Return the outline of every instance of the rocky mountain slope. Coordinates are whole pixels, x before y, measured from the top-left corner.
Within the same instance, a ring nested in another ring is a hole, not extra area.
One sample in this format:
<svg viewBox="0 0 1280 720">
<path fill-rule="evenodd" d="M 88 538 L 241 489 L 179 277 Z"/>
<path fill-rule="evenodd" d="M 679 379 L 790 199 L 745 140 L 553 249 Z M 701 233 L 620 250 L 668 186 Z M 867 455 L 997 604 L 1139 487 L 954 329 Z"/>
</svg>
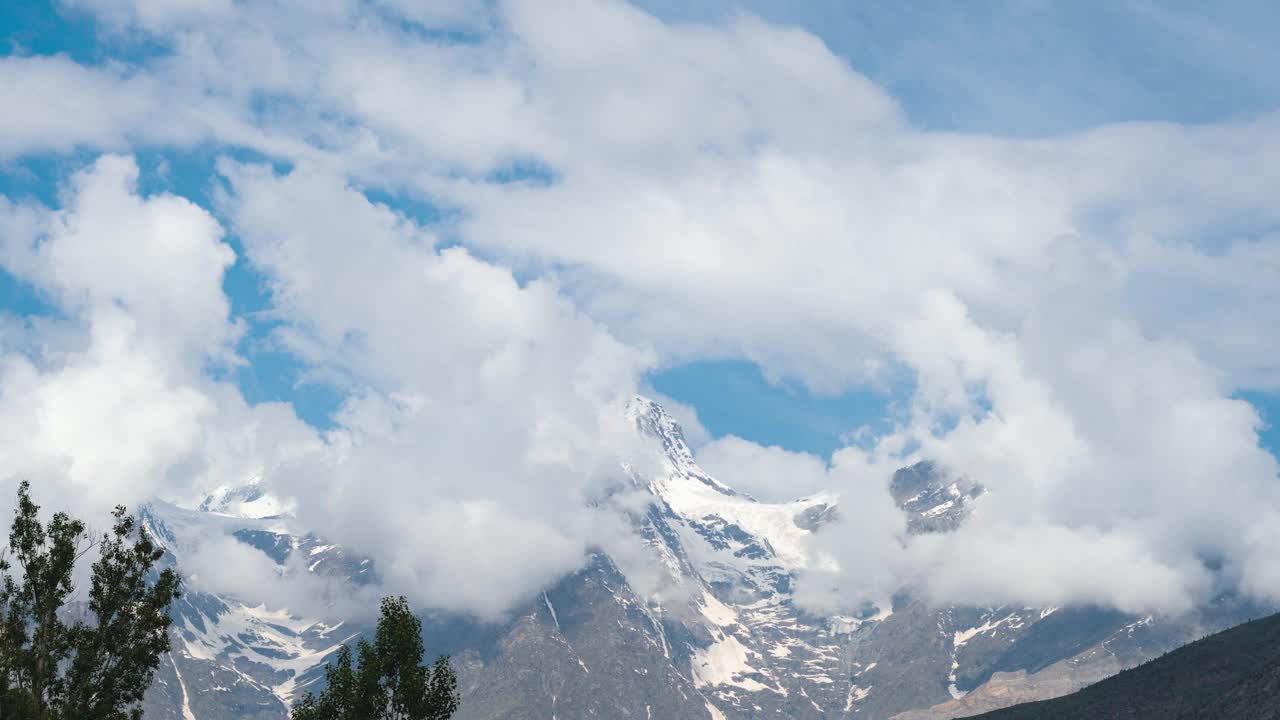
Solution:
<svg viewBox="0 0 1280 720">
<path fill-rule="evenodd" d="M 1067 693 L 1258 611 L 1226 600 L 1199 616 L 1175 622 L 1087 608 L 931 607 L 904 594 L 850 616 L 823 617 L 805 613 L 793 602 L 793 584 L 805 565 L 804 539 L 840 514 L 839 498 L 821 494 L 787 503 L 764 503 L 737 492 L 698 468 L 677 424 L 656 404 L 638 397 L 627 410 L 637 429 L 661 454 L 658 472 L 648 462 L 626 468 L 631 486 L 620 490 L 645 500 L 621 508 L 647 551 L 645 588 L 662 587 L 662 593 L 639 592 L 612 558 L 598 551 L 582 569 L 540 592 L 506 623 L 485 625 L 460 617 L 425 615 L 428 648 L 453 655 L 463 694 L 462 720 L 581 718 L 795 718 L 949 718 Z M 191 592 L 177 607 L 173 648 L 147 701 L 148 719 L 285 718 L 289 702 L 317 682 L 322 664 L 340 645 L 370 628 L 341 618 L 266 608 L 260 598 Z M 143 509 L 143 517 L 167 549 L 166 560 L 181 569 L 209 538 L 229 538 L 262 553 L 287 577 L 304 574 L 347 589 L 376 581 L 375 565 L 296 527 L 284 509 L 252 485 L 215 493 L 194 510 L 157 502 Z M 922 463 L 897 472 L 890 488 L 911 533 L 946 533 L 959 526 L 985 495 L 982 485 Z"/>
<path fill-rule="evenodd" d="M 1280 718 L 1280 614 L 1249 622 L 1199 640 L 1157 659 L 1061 698 L 1015 706 L 979 716 L 991 720 L 1065 720 L 1077 718 L 1096 718 L 1114 720 L 1174 720 L 1182 718 L 1212 718 L 1216 720 L 1264 720 Z"/>
</svg>

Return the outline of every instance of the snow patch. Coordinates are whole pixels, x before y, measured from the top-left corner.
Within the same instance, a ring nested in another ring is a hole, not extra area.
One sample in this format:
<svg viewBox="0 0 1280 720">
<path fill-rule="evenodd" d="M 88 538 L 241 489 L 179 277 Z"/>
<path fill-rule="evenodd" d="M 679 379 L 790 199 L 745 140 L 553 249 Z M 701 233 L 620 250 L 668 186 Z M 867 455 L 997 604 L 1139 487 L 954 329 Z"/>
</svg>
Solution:
<svg viewBox="0 0 1280 720">
<path fill-rule="evenodd" d="M 555 609 L 551 603 L 546 592 L 543 592 L 544 601 L 549 611 L 555 625 L 558 631 L 562 632 Z"/>
<path fill-rule="evenodd" d="M 852 710 L 855 703 L 862 701 L 868 696 L 873 686 L 864 688 L 852 683 L 846 697 L 846 703 L 843 711 L 847 713 Z"/>
<path fill-rule="evenodd" d="M 183 720 L 198 720 L 190 708 L 189 694 L 183 678 L 174 658 L 170 652 L 169 658 L 179 684 L 182 696 L 182 702 L 181 709 Z"/>
<path fill-rule="evenodd" d="M 736 612 L 727 606 L 710 593 L 703 591 L 703 604 L 699 607 L 702 615 L 719 627 L 728 627 L 738 624 L 738 617 Z"/>
<path fill-rule="evenodd" d="M 745 675 L 761 673 L 748 662 L 754 653 L 732 635 L 725 635 L 706 649 L 696 649 L 691 660 L 691 665 L 694 682 L 697 687 L 729 685 L 749 692 L 771 691 L 783 696 L 787 695 L 786 689 L 781 687 L 772 687 Z"/>
<path fill-rule="evenodd" d="M 748 662 L 750 651 L 733 635 L 727 635 L 707 648 L 695 651 L 692 661 L 695 684 L 699 686 L 712 686 L 726 684 L 734 685 L 753 692 L 765 689 L 765 685 L 750 679 L 735 681 L 735 676 L 756 671 Z"/>
<path fill-rule="evenodd" d="M 981 625 L 964 630 L 956 631 L 953 638 L 953 647 L 959 649 L 971 639 L 977 635 L 994 630 L 1007 621 L 1018 619 L 1017 614 L 1011 614 L 997 621 L 988 620 Z"/>
</svg>

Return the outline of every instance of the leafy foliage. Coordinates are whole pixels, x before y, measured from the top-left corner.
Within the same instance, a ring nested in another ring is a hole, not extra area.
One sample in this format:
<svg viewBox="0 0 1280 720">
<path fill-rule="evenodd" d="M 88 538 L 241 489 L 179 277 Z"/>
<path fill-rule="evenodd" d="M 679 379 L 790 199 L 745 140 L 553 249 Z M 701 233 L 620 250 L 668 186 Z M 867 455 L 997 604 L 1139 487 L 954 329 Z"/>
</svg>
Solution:
<svg viewBox="0 0 1280 720">
<path fill-rule="evenodd" d="M 1025 704 L 977 716 L 989 720 L 1073 720 L 1077 718 L 1095 718 L 1105 720 L 1268 720 L 1280 718 L 1280 618 L 1280 614 L 1246 623 L 1189 644 L 1152 661 L 1114 676 L 1073 694 L 1052 700 Z"/>
<path fill-rule="evenodd" d="M 31 500 L 29 482 L 21 484 L 9 544 L 0 558 L 0 716 L 46 720 L 138 720 L 142 714 L 140 703 L 153 678 L 161 655 L 169 650 L 167 607 L 180 595 L 180 579 L 172 570 L 154 571 L 162 552 L 123 507 L 116 507 L 112 530 L 95 540 L 86 530 L 85 524 L 59 511 L 45 527 L 38 519 L 39 507 Z M 73 575 L 76 563 L 96 547 L 99 559 L 93 564 L 86 619 L 67 623 L 68 603 L 75 591 Z"/>
<path fill-rule="evenodd" d="M 420 620 L 410 611 L 406 598 L 384 598 L 374 642 L 359 640 L 354 659 L 351 649 L 345 645 L 339 650 L 336 660 L 325 668 L 327 688 L 318 696 L 309 694 L 293 707 L 291 720 L 445 720 L 453 716 L 459 705 L 456 676 L 446 657 L 439 657 L 432 667 L 421 663 L 424 652 Z"/>
</svg>

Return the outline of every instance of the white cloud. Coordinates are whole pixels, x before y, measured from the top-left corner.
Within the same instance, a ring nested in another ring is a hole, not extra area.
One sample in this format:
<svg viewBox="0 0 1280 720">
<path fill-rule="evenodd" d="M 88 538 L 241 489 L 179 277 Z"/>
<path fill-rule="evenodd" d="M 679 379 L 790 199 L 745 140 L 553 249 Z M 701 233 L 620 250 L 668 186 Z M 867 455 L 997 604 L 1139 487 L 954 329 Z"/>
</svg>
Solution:
<svg viewBox="0 0 1280 720">
<path fill-rule="evenodd" d="M 504 269 L 484 263 L 458 248 L 440 251 L 422 230 L 324 172 L 300 170 L 281 176 L 262 166 L 224 165 L 231 191 L 221 202 L 251 259 L 269 280 L 276 311 L 287 324 L 282 338 L 318 369 L 346 378 L 351 395 L 336 417 L 338 427 L 321 438 L 280 404 L 248 407 L 235 389 L 204 374 L 209 364 L 236 364 L 233 345 L 238 336 L 220 283 L 234 256 L 208 212 L 170 195 L 139 196 L 134 187 L 138 170 L 130 159 L 107 156 L 69 181 L 62 210 L 7 205 L 3 214 L 3 266 L 50 297 L 65 319 L 34 322 L 22 346 L 6 347 L 0 380 L 5 485 L 31 477 L 38 496 L 94 517 L 118 501 L 133 505 L 152 496 L 190 498 L 200 490 L 263 476 L 274 490 L 296 497 L 299 519 L 349 547 L 374 554 L 389 587 L 410 592 L 422 602 L 491 617 L 578 565 L 609 520 L 588 509 L 588 500 L 621 477 L 620 461 L 633 438 L 621 409 L 650 357 L 615 341 L 542 279 L 522 286 Z M 261 572 L 239 583 L 271 580 Z"/>
<path fill-rule="evenodd" d="M 823 535 L 842 572 L 806 580 L 801 593 L 819 607 L 915 585 L 941 600 L 1079 602 L 1178 610 L 1224 584 L 1280 599 L 1271 530 L 1279 507 L 1276 460 L 1257 446 L 1257 413 L 1231 396 L 1240 386 L 1276 386 L 1280 341 L 1269 312 L 1280 284 L 1277 242 L 1280 129 L 1276 116 L 1196 128 L 1139 123 L 1032 141 L 924 132 L 904 121 L 894 100 L 808 34 L 741 15 L 721 25 L 669 25 L 617 1 L 552 7 L 511 1 L 468 23 L 453 11 L 414 21 L 492 29 L 473 43 L 428 37 L 398 21 L 356 16 L 352 3 L 225 4 L 197 16 L 152 3 L 102 5 L 111 21 L 161 35 L 174 54 L 135 69 L 85 68 L 59 57 L 0 60 L 0 81 L 25 100 L 6 122 L 0 153 L 218 139 L 293 162 L 291 173 L 224 161 L 220 211 L 270 285 L 284 344 L 351 393 L 323 442 L 281 409 L 253 408 L 200 373 L 205 360 L 224 361 L 236 333 L 217 282 L 230 257 L 207 213 L 173 198 L 133 196 L 128 161 L 107 160 L 72 185 L 62 214 L 6 205 L 5 232 L 50 235 L 40 248 L 5 238 L 4 265 L 48 291 L 72 317 L 67 327 L 3 333 L 26 344 L 57 336 L 59 349 L 33 360 L 6 354 L 5 401 L 38 423 L 8 422 L 29 447 L 32 468 L 71 446 L 72 467 L 118 464 L 111 476 L 179 479 L 195 463 L 212 474 L 250 465 L 223 457 L 245 446 L 280 489 L 298 496 L 301 517 L 378 556 L 391 579 L 430 603 L 491 613 L 575 563 L 602 528 L 581 501 L 607 484 L 626 445 L 616 406 L 657 362 L 740 356 L 822 393 L 905 375 L 915 379 L 909 418 L 867 450 L 840 450 L 830 462 L 727 438 L 704 445 L 698 454 L 726 477 L 771 498 L 828 485 L 843 491 L 847 522 Z M 953 538 L 907 540 L 883 487 L 895 466 L 927 455 L 991 488 L 972 524 Z M 369 201 L 358 188 L 384 188 L 453 213 L 430 229 Z M 247 414 L 294 448 L 280 454 L 229 428 Z M 68 124 L 48 83 L 57 80 L 82 114 L 94 107 L 98 122 Z M 91 431 L 127 413 L 123 439 Z M 126 260 L 143 255 L 165 262 L 161 273 Z"/>
<path fill-rule="evenodd" d="M 118 67 L 84 67 L 63 56 L 0 57 L 0 93 L 6 97 L 10 111 L 0 116 L 0 158 L 37 151 L 70 151 L 82 146 L 110 149 L 124 149 L 132 139 L 144 136 L 149 140 L 191 142 L 202 136 L 200 125 L 189 113 L 190 108 L 173 108 L 167 113 L 163 89 L 153 79 L 128 74 Z M 164 124 L 153 122 L 160 115 L 169 118 Z"/>
<path fill-rule="evenodd" d="M 696 461 L 715 477 L 728 479 L 734 487 L 764 501 L 786 501 L 818 492 L 831 486 L 827 464 L 822 458 L 807 453 L 793 452 L 777 446 L 766 447 L 732 435 L 728 435 L 709 442 L 696 450 Z"/>
<path fill-rule="evenodd" d="M 285 610 L 299 617 L 370 618 L 376 611 L 380 588 L 374 584 L 354 589 L 344 577 L 311 572 L 308 564 L 313 561 L 299 553 L 291 553 L 280 565 L 262 551 L 231 536 L 206 529 L 208 535 L 199 539 L 198 543 L 184 548 L 180 564 L 186 588 L 241 600 L 251 606 L 263 605 L 269 610 Z"/>
<path fill-rule="evenodd" d="M 21 347 L 5 347 L 0 360 L 0 418 L 6 450 L 0 476 L 6 480 L 29 475 L 37 486 L 55 485 L 80 506 L 103 510 L 118 502 L 135 502 L 163 488 L 165 476 L 179 464 L 197 461 L 204 429 L 218 411 L 201 375 L 202 363 L 225 360 L 236 332 L 221 287 L 221 275 L 234 256 L 221 239 L 221 230 L 205 211 L 181 199 L 165 196 L 142 199 L 132 192 L 137 170 L 127 158 L 105 157 L 72 179 L 64 210 L 7 206 L 1 214 L 0 260 L 8 271 L 50 297 L 65 319 L 34 322 Z"/>
<path fill-rule="evenodd" d="M 224 205 L 251 261 L 267 275 L 276 306 L 291 323 L 294 346 L 313 363 L 351 377 L 353 394 L 338 416 L 326 456 L 307 460 L 271 479 L 275 486 L 299 497 L 298 514 L 307 526 L 328 528 L 332 538 L 375 554 L 389 583 L 406 586 L 425 602 L 492 615 L 579 564 L 593 537 L 587 499 L 620 476 L 620 444 L 628 435 L 621 408 L 649 360 L 647 354 L 625 346 L 576 310 L 546 279 L 519 285 L 509 271 L 480 261 L 460 248 L 438 250 L 433 238 L 405 218 L 371 202 L 336 176 L 300 168 L 283 177 L 261 166 L 224 166 L 231 190 Z"/>
<path fill-rule="evenodd" d="M 933 425 L 935 413 L 925 412 L 902 436 L 921 445 L 919 452 L 983 480 L 991 490 L 975 522 L 921 569 L 936 594 L 945 598 L 960 590 L 946 571 L 968 558 L 983 558 L 981 563 L 967 563 L 967 595 L 985 584 L 998 599 L 1015 590 L 998 579 L 1007 567 L 1027 568 L 1021 560 L 1034 553 L 1054 560 L 1021 579 L 1019 601 L 1036 602 L 1049 589 L 1074 588 L 1064 596 L 1132 609 L 1141 604 L 1166 610 L 1181 610 L 1223 588 L 1209 586 L 1204 568 L 1223 561 L 1229 570 L 1219 581 L 1230 587 L 1239 568 L 1262 561 L 1236 527 L 1265 527 L 1278 500 L 1276 460 L 1256 444 L 1257 413 L 1246 403 L 1228 398 L 1218 376 L 1183 343 L 1142 338 L 1130 320 L 1107 319 L 1085 300 L 1072 304 L 1062 296 L 1029 313 L 1019 334 L 1002 336 L 982 331 L 968 318 L 955 314 L 954 300 L 934 310 L 935 319 L 904 331 L 929 340 L 917 350 L 947 383 L 968 378 L 981 384 L 990 412 L 972 409 L 947 431 Z M 1087 588 L 1073 575 L 1086 563 L 1093 568 Z"/>
<path fill-rule="evenodd" d="M 135 25 L 153 31 L 170 31 L 190 28 L 200 24 L 227 18 L 231 13 L 234 0 L 62 0 L 63 4 L 75 10 L 92 10 L 98 18 L 113 30 L 126 30 Z"/>
</svg>

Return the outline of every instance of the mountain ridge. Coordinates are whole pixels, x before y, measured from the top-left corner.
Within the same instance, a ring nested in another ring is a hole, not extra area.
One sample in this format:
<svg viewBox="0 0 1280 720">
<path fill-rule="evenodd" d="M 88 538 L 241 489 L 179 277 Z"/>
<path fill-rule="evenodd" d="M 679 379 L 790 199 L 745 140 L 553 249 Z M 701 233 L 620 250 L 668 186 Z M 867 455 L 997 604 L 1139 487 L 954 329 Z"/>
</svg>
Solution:
<svg viewBox="0 0 1280 720">
<path fill-rule="evenodd" d="M 1195 641 L 1152 660 L 1060 698 L 1019 705 L 975 716 L 989 720 L 1064 720 L 1086 717 L 1104 720 L 1167 720 L 1201 718 L 1219 720 L 1269 720 L 1280 716 L 1280 613 L 1245 623 Z"/>
<path fill-rule="evenodd" d="M 504 621 L 492 624 L 449 613 L 424 613 L 427 647 L 453 656 L 464 696 L 460 720 L 509 720 L 557 717 L 790 718 L 805 720 L 848 717 L 913 720 L 994 708 L 982 689 L 1009 682 L 1008 676 L 1045 677 L 1062 663 L 1073 663 L 1048 692 L 1061 695 L 1175 645 L 1194 630 L 1160 620 L 1050 608 L 937 608 L 903 594 L 851 615 L 815 616 L 794 603 L 793 586 L 810 559 L 804 547 L 809 537 L 841 514 L 840 498 L 825 493 L 785 503 L 761 502 L 701 470 L 676 421 L 654 402 L 636 397 L 625 410 L 641 436 L 654 445 L 659 461 L 624 465 L 623 469 L 645 502 L 617 508 L 642 544 L 646 574 L 657 576 L 664 593 L 638 590 L 609 555 L 597 549 L 582 567 L 531 597 Z M 260 598 L 219 596 L 196 590 L 176 608 L 173 650 L 148 698 L 148 717 L 160 720 L 284 719 L 289 701 L 320 682 L 323 663 L 341 642 L 369 631 L 367 622 L 266 608 Z M 253 482 L 248 488 L 223 488 L 194 509 L 154 502 L 143 511 L 166 548 L 166 561 L 181 569 L 196 547 L 212 538 L 227 538 L 260 552 L 289 577 L 325 579 L 340 588 L 376 587 L 377 566 L 301 527 Z M 952 532 L 987 492 L 979 483 L 948 476 L 932 463 L 919 463 L 896 472 L 889 488 L 912 534 Z"/>
</svg>

